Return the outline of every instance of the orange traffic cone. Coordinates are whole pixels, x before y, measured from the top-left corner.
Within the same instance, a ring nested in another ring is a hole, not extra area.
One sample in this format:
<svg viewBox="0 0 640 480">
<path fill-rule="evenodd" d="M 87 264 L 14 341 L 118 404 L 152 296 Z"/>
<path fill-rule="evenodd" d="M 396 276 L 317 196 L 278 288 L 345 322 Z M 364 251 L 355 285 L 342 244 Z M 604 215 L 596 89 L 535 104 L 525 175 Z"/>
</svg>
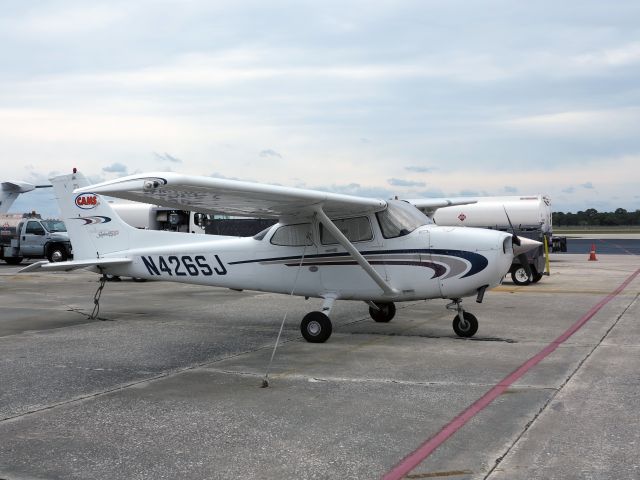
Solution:
<svg viewBox="0 0 640 480">
<path fill-rule="evenodd" d="M 588 260 L 591 261 L 597 261 L 595 244 L 592 244 L 591 246 L 590 255 Z"/>
</svg>

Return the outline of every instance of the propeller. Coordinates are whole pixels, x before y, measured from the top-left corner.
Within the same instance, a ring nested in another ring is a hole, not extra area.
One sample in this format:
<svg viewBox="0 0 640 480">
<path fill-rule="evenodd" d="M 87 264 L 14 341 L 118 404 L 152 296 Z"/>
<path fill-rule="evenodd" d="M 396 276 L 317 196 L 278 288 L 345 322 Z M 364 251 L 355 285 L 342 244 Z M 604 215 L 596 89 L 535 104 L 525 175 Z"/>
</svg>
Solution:
<svg viewBox="0 0 640 480">
<path fill-rule="evenodd" d="M 526 252 L 527 251 L 535 247 L 534 243 L 538 245 L 541 243 L 530 239 L 522 239 L 516 235 L 515 230 L 506 209 L 503 204 L 503 208 L 512 232 L 512 239 L 514 254 L 524 269 L 530 282 L 533 280 L 533 275 Z"/>
</svg>

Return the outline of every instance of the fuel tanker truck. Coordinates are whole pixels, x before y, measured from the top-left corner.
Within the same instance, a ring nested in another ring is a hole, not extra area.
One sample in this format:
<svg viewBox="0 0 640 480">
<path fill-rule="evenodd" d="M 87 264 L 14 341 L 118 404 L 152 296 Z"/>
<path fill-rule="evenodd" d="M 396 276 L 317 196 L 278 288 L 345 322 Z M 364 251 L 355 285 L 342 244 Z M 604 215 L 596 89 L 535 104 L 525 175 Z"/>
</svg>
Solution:
<svg viewBox="0 0 640 480">
<path fill-rule="evenodd" d="M 0 215 L 0 259 L 11 265 L 18 265 L 26 258 L 45 258 L 53 262 L 64 261 L 72 257 L 72 247 L 64 223 L 59 220 L 43 220 L 39 214 L 32 213 L 28 214 L 16 214 Z"/>
<path fill-rule="evenodd" d="M 566 238 L 553 237 L 552 224 L 552 213 L 550 197 L 543 195 L 520 196 L 477 197 L 466 199 L 473 203 L 439 208 L 434 212 L 424 212 L 432 217 L 436 224 L 446 226 L 465 226 L 500 230 L 514 233 L 518 236 L 529 238 L 542 242 L 540 247 L 530 251 L 526 254 L 531 272 L 531 276 L 527 273 L 519 258 L 515 258 L 510 271 L 513 282 L 519 285 L 525 285 L 531 282 L 538 282 L 546 272 L 545 241 L 549 251 L 566 251 Z"/>
</svg>

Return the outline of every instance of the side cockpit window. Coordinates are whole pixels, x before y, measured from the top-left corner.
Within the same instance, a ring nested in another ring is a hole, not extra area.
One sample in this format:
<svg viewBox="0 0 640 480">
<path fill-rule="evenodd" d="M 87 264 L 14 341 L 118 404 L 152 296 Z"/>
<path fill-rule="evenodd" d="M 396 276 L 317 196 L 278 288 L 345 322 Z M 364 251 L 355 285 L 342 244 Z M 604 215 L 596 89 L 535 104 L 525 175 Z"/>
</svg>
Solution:
<svg viewBox="0 0 640 480">
<path fill-rule="evenodd" d="M 344 219 L 337 219 L 332 221 L 337 227 L 350 242 L 361 242 L 373 240 L 373 234 L 369 220 L 366 216 L 359 217 Z M 320 238 L 323 245 L 337 244 L 338 242 L 328 230 L 320 223 Z"/>
<path fill-rule="evenodd" d="M 407 235 L 419 227 L 425 225 L 433 223 L 428 217 L 412 205 L 404 201 L 394 200 L 388 200 L 386 209 L 376 214 L 384 238 L 395 238 Z"/>
</svg>

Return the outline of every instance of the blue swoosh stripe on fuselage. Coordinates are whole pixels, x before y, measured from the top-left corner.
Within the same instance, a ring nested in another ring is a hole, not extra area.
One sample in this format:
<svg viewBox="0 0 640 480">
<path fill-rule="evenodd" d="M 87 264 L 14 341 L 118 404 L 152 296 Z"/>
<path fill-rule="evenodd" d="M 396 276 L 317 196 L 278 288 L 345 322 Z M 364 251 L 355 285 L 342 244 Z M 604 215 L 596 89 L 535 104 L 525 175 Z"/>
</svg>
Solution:
<svg viewBox="0 0 640 480">
<path fill-rule="evenodd" d="M 433 249 L 405 249 L 403 250 L 386 250 L 364 251 L 359 252 L 364 256 L 384 255 L 397 254 L 430 254 L 456 257 L 468 260 L 471 264 L 471 268 L 462 278 L 473 275 L 485 269 L 488 264 L 488 259 L 479 253 L 459 250 Z M 299 261 L 302 257 L 300 254 L 295 256 L 264 258 L 258 259 L 229 262 L 229 265 L 235 265 L 253 263 L 281 261 Z M 304 256 L 305 260 L 309 260 L 327 258 L 350 257 L 349 252 L 338 252 L 329 254 L 312 254 Z"/>
</svg>

